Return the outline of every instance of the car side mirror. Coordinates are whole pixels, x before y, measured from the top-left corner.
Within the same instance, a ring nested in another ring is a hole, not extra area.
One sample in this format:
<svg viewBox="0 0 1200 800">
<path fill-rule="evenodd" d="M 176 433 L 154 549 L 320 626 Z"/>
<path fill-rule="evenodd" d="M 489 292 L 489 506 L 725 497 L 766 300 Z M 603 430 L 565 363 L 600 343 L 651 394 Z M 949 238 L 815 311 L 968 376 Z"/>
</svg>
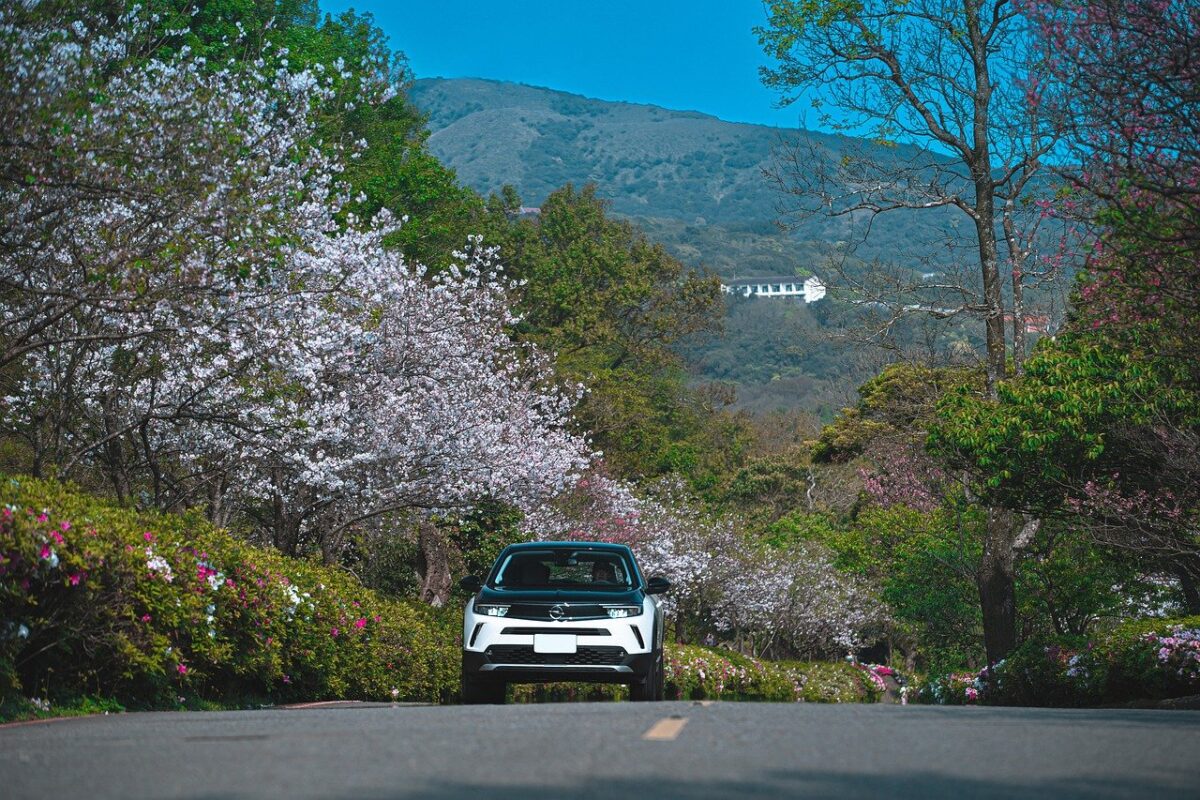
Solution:
<svg viewBox="0 0 1200 800">
<path fill-rule="evenodd" d="M 462 578 L 459 582 L 459 587 L 467 592 L 474 593 L 479 591 L 482 586 L 482 581 L 477 575 L 469 575 Z"/>
<path fill-rule="evenodd" d="M 651 595 L 658 594 L 663 594 L 670 590 L 671 584 L 668 580 L 662 577 L 651 577 L 648 581 L 646 587 L 646 593 Z"/>
</svg>

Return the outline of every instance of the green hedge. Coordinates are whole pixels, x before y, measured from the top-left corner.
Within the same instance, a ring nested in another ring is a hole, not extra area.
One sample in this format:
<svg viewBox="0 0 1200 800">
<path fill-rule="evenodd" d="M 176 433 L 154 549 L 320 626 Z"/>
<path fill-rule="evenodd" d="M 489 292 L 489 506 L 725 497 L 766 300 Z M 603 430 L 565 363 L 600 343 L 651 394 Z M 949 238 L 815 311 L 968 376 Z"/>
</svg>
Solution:
<svg viewBox="0 0 1200 800">
<path fill-rule="evenodd" d="M 729 650 L 689 645 L 681 645 L 668 642 L 665 646 L 665 699 L 741 701 L 810 702 L 836 703 L 877 701 L 881 694 L 865 671 L 844 662 L 761 661 Z M 538 685 L 517 685 L 511 690 L 515 702 L 595 700 L 623 700 L 629 692 L 621 685 L 555 683 Z"/>
<path fill-rule="evenodd" d="M 134 707 L 172 707 L 196 698 L 260 697 L 272 702 L 320 698 L 442 700 L 458 691 L 458 621 L 455 614 L 379 597 L 342 571 L 284 557 L 249 545 L 214 527 L 197 514 L 135 513 L 53 482 L 0 475 L 0 701 L 26 696 L 54 700 L 83 696 L 109 698 Z"/>
<path fill-rule="evenodd" d="M 878 698 L 878 691 L 862 670 L 843 662 L 760 661 L 731 651 L 684 645 L 671 645 L 667 647 L 665 673 L 665 691 L 667 699 L 702 699 L 827 702 L 875 702 Z"/>
<path fill-rule="evenodd" d="M 939 676 L 922 684 L 917 696 L 924 702 L 948 704 L 983 703 L 1001 705 L 1080 707 L 1156 700 L 1200 694 L 1200 616 L 1173 619 L 1148 619 L 1131 621 L 1091 638 L 1061 637 L 1026 641 L 996 667 L 990 679 L 986 671 Z"/>
</svg>

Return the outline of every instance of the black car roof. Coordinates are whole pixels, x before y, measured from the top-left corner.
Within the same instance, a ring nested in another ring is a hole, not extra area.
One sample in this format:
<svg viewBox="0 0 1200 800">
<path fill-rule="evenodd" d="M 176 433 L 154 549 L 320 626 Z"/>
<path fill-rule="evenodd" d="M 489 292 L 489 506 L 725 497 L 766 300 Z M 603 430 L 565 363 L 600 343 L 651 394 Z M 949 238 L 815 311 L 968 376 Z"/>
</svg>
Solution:
<svg viewBox="0 0 1200 800">
<path fill-rule="evenodd" d="M 511 551 L 557 549 L 586 549 L 616 551 L 624 553 L 631 553 L 628 545 L 604 542 L 568 541 L 538 541 L 512 544 L 505 549 Z"/>
</svg>

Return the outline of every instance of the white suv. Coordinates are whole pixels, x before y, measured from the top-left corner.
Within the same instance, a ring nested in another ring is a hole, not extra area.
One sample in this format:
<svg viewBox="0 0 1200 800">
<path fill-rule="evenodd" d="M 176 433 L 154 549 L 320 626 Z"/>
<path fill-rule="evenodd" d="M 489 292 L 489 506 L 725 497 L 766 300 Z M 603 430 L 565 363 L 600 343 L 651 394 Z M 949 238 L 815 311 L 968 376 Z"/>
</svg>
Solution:
<svg viewBox="0 0 1200 800">
<path fill-rule="evenodd" d="M 485 582 L 474 576 L 463 578 L 459 585 L 475 594 L 465 606 L 463 631 L 462 696 L 465 703 L 503 703 L 507 682 L 584 681 L 629 684 L 631 700 L 661 700 L 663 695 L 663 615 L 658 596 L 671 587 L 663 577 L 644 580 L 630 549 L 625 545 L 572 542 L 535 542 L 509 546 L 500 554 Z"/>
</svg>

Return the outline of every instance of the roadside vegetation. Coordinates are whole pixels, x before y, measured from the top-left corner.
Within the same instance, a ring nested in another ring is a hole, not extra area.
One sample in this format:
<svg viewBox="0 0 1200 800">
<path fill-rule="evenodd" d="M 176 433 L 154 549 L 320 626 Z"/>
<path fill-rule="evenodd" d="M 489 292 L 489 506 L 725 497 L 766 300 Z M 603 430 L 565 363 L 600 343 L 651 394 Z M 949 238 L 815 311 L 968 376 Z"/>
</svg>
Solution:
<svg viewBox="0 0 1200 800">
<path fill-rule="evenodd" d="M 965 337 L 914 356 L 893 341 L 852 407 L 816 417 L 768 408 L 736 413 L 730 387 L 695 379 L 697 341 L 719 334 L 725 307 L 716 280 L 684 265 L 632 224 L 613 218 L 593 187 L 562 186 L 530 217 L 513 191 L 479 197 L 427 152 L 423 120 L 406 99 L 406 65 L 366 15 L 321 16 L 314 4 L 151 4 L 125 10 L 48 2 L 0 9 L 0 216 L 0 690 L 5 714 L 266 704 L 333 697 L 444 702 L 457 697 L 460 576 L 482 573 L 505 543 L 536 537 L 629 543 L 647 572 L 671 579 L 667 693 L 680 698 L 839 702 L 872 701 L 905 687 L 906 699 L 1084 705 L 1197 694 L 1196 614 L 1200 614 L 1200 367 L 1193 324 L 1200 318 L 1196 193 L 1200 159 L 1186 75 L 1148 99 L 1141 88 L 1186 67 L 1197 21 L 1180 2 L 1154 6 L 1104 0 L 1116 28 L 1072 3 L 1028 3 L 1001 22 L 1029 35 L 1044 92 L 1005 91 L 1054 119 L 1053 140 L 1079 169 L 1045 174 L 1019 215 L 999 210 L 980 280 L 1017 276 L 1004 292 L 988 283 L 981 335 L 983 361 Z M 772 48 L 855 29 L 876 4 L 836 4 L 810 20 L 799 3 L 771 3 Z M 1036 275 L 1077 271 L 1067 315 L 1054 336 L 1026 342 L 1019 296 Z M 1021 236 L 1003 227 L 1050 219 L 1071 231 L 1052 252 L 1018 253 Z M 950 170 L 928 186 L 950 199 L 968 192 Z M 577 688 L 522 689 L 515 698 L 568 697 Z M 889 307 L 912 311 L 913 297 L 894 296 Z"/>
</svg>

